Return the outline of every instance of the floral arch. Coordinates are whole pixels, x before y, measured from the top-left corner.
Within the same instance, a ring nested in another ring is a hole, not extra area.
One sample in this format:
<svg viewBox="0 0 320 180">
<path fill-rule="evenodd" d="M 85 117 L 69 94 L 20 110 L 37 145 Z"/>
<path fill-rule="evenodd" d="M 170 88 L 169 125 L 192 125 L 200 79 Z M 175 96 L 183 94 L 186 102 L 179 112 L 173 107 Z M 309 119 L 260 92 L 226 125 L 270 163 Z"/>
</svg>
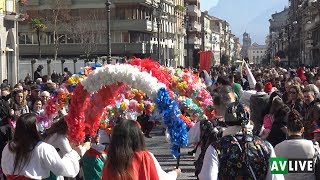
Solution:
<svg viewBox="0 0 320 180">
<path fill-rule="evenodd" d="M 168 88 L 167 89 L 169 76 L 167 74 L 153 68 L 153 70 L 136 65 L 126 64 L 118 64 L 114 65 L 108 65 L 104 67 L 99 67 L 92 72 L 75 87 L 71 103 L 69 107 L 69 112 L 65 119 L 68 125 L 68 136 L 71 142 L 78 144 L 82 142 L 86 134 L 93 135 L 99 127 L 100 118 L 106 106 L 113 103 L 113 99 L 124 83 L 138 89 L 140 89 L 148 95 L 155 103 L 161 114 L 163 114 L 164 121 L 168 128 L 171 140 L 171 148 L 173 156 L 175 157 L 179 156 L 179 148 L 188 145 L 187 126 L 180 117 L 181 113 L 179 109 L 178 104 L 170 95 Z"/>
</svg>

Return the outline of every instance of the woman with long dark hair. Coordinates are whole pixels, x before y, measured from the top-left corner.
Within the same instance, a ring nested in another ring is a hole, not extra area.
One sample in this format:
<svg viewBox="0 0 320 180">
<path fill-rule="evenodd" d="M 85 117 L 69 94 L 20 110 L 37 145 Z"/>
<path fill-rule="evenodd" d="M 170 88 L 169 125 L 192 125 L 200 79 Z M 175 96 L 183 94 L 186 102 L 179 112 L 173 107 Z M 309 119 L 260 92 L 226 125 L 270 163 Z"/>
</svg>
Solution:
<svg viewBox="0 0 320 180">
<path fill-rule="evenodd" d="M 295 110 L 299 112 L 302 116 L 304 116 L 303 99 L 303 94 L 299 85 L 292 85 L 290 88 L 290 93 L 289 98 L 287 104 L 290 108 Z"/>
<path fill-rule="evenodd" d="M 29 113 L 29 106 L 28 108 L 26 98 L 22 90 L 15 90 L 13 93 L 11 107 L 11 115 L 16 119 L 18 119 L 19 116 L 26 113 Z"/>
<path fill-rule="evenodd" d="M 78 174 L 79 170 L 79 156 L 76 151 L 71 148 L 70 144 L 65 144 L 66 147 L 68 147 L 68 151 L 63 158 L 61 158 L 54 147 L 42 141 L 38 132 L 36 122 L 37 122 L 37 118 L 35 114 L 28 113 L 20 116 L 17 121 L 13 141 L 7 144 L 2 153 L 2 158 L 1 163 L 2 169 L 5 175 L 10 179 L 28 178 L 33 179 L 44 179 L 50 177 L 50 171 L 54 174 L 63 176 L 74 177 Z"/>
<path fill-rule="evenodd" d="M 111 142 L 107 150 L 108 157 L 104 167 L 102 178 L 104 180 L 169 180 L 176 179 L 178 174 L 181 173 L 181 169 L 176 169 L 168 173 L 164 172 L 161 168 L 159 163 L 152 154 L 146 150 L 144 137 L 141 130 L 138 126 L 137 122 L 130 120 L 120 120 L 113 130 Z"/>
</svg>

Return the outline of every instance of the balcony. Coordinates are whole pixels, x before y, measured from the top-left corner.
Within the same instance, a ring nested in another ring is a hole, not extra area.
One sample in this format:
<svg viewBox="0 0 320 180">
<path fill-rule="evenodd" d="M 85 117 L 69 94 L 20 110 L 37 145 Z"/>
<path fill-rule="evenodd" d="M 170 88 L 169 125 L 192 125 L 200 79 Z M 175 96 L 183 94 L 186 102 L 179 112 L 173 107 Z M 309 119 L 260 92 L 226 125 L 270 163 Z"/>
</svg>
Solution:
<svg viewBox="0 0 320 180">
<path fill-rule="evenodd" d="M 185 35 L 186 35 L 186 29 L 184 27 L 180 27 L 178 31 L 178 34 Z"/>
<path fill-rule="evenodd" d="M 140 42 L 136 43 L 112 43 L 111 49 L 112 47 L 112 53 L 117 54 L 126 54 L 128 53 L 133 54 L 137 53 L 138 54 L 143 54 L 150 53 L 150 48 L 148 48 L 148 45 L 150 44 L 143 42 Z"/>
<path fill-rule="evenodd" d="M 189 37 L 188 45 L 189 44 L 199 44 L 197 45 L 201 44 L 201 39 L 197 37 Z M 187 43 L 187 42 L 186 41 L 186 43 Z"/>
<path fill-rule="evenodd" d="M 145 19 L 132 19 L 128 20 L 111 20 L 111 30 L 118 31 L 126 31 L 131 30 L 129 31 L 147 32 L 155 32 L 157 31 L 157 27 L 156 23 L 153 22 Z"/>
<path fill-rule="evenodd" d="M 155 4 L 160 1 L 158 0 L 159 1 L 155 0 L 156 1 L 152 0 L 114 0 L 114 3 L 117 4 L 146 4 L 148 5 Z"/>
<path fill-rule="evenodd" d="M 201 26 L 198 22 L 194 22 L 189 25 L 189 29 L 187 29 L 191 32 L 201 32 Z"/>
<path fill-rule="evenodd" d="M 23 21 L 25 20 L 25 16 L 22 14 L 18 14 L 11 12 L 5 12 L 5 14 L 4 19 L 10 21 Z"/>
<path fill-rule="evenodd" d="M 135 43 L 111 43 L 111 50 L 113 55 L 118 54 L 124 54 L 128 53 L 133 54 L 137 53 L 138 54 L 150 54 L 150 47 L 149 43 L 143 42 L 139 42 Z M 59 55 L 72 55 L 77 56 L 84 53 L 84 51 L 83 47 L 79 44 L 60 44 L 59 49 Z M 19 45 L 20 51 L 20 55 L 24 56 L 25 55 L 33 56 L 38 55 L 38 45 L 35 44 L 31 45 L 21 45 L 23 44 Z M 43 55 L 52 55 L 54 51 L 54 47 L 53 44 L 46 44 L 41 46 L 42 54 Z M 96 51 L 92 53 L 94 54 L 105 54 L 106 52 L 106 44 L 97 44 L 96 47 Z"/>
<path fill-rule="evenodd" d="M 201 17 L 201 12 L 198 6 L 194 5 L 188 5 L 187 10 L 187 14 L 191 16 Z"/>
<path fill-rule="evenodd" d="M 188 3 L 191 4 L 199 4 L 200 0 L 188 0 Z"/>
</svg>

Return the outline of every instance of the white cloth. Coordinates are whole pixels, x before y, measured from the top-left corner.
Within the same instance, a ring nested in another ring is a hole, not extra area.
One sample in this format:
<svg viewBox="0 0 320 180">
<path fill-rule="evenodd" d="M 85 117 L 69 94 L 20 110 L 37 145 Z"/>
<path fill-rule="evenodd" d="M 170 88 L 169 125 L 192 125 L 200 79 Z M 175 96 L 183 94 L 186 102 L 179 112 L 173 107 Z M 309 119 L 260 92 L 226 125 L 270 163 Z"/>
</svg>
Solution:
<svg viewBox="0 0 320 180">
<path fill-rule="evenodd" d="M 216 151 L 212 145 L 210 145 L 207 149 L 205 154 L 202 168 L 200 174 L 198 175 L 200 180 L 216 180 L 218 179 L 219 167 L 219 161 L 218 156 Z M 238 134 L 241 129 L 239 126 L 230 126 L 224 131 L 223 136 L 232 135 Z M 267 175 L 266 180 L 284 180 L 284 178 L 282 174 L 271 174 L 270 168 L 269 166 Z M 275 154 L 274 150 L 270 144 L 269 145 L 271 149 L 271 157 L 276 157 Z"/>
<path fill-rule="evenodd" d="M 62 157 L 73 149 L 72 148 L 70 145 L 69 140 L 65 137 L 67 136 L 63 135 L 55 133 L 56 134 L 51 135 L 50 137 L 46 138 L 45 142 L 51 145 L 56 148 L 59 148 L 58 154 L 59 152 L 60 157 Z"/>
<path fill-rule="evenodd" d="M 199 121 L 193 126 L 192 126 L 188 132 L 188 136 L 189 144 L 198 144 L 200 141 L 201 136 L 200 121 Z M 201 153 L 201 146 L 199 145 L 196 150 L 195 157 L 196 161 Z"/>
<path fill-rule="evenodd" d="M 159 163 L 152 153 L 150 152 L 149 152 L 151 156 L 152 157 L 157 171 L 159 178 L 159 180 L 176 180 L 177 178 L 177 172 L 173 170 L 173 171 L 168 172 L 168 173 L 163 170 L 162 169 Z"/>
<path fill-rule="evenodd" d="M 275 152 L 278 158 L 279 157 L 284 157 L 290 159 L 290 158 L 295 159 L 312 159 L 314 156 L 315 152 L 315 148 L 313 143 L 311 140 L 299 139 L 294 139 L 290 140 L 286 140 L 280 143 L 275 146 Z M 285 174 L 284 176 L 286 180 L 314 180 L 315 178 L 314 174 L 312 173 L 288 173 L 290 174 Z"/>
<path fill-rule="evenodd" d="M 8 143 L 5 147 L 2 153 L 2 158 L 1 162 L 2 170 L 5 175 L 14 175 L 25 176 L 34 179 L 42 179 L 50 177 L 50 171 L 57 176 L 62 175 L 60 176 L 75 177 L 79 172 L 79 160 L 80 158 L 76 151 L 72 150 L 66 154 L 63 158 L 61 158 L 54 147 L 44 142 L 39 142 L 35 147 L 31 155 L 29 163 L 21 169 L 19 173 L 17 172 L 13 174 L 14 165 L 15 153 L 13 153 L 9 150 Z"/>
</svg>

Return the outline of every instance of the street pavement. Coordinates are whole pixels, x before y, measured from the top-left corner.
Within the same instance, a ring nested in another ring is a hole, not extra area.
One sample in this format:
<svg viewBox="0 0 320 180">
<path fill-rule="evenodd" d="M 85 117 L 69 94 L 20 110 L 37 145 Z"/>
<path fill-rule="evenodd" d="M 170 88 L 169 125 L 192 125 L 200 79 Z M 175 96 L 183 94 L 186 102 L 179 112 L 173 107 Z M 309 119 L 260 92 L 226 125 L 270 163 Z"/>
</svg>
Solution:
<svg viewBox="0 0 320 180">
<path fill-rule="evenodd" d="M 158 128 L 154 128 L 150 134 L 153 138 L 146 138 L 146 143 L 148 150 L 154 154 L 156 158 L 159 162 L 163 170 L 167 172 L 175 168 L 177 163 L 177 160 L 173 158 L 170 152 L 170 145 L 166 140 L 165 136 L 162 135 L 162 130 Z M 180 180 L 196 180 L 196 179 L 194 175 L 194 157 L 187 154 L 187 152 L 192 150 L 192 148 L 184 148 L 180 150 L 182 155 L 180 159 L 180 167 L 182 171 L 182 174 L 177 178 Z"/>
</svg>

